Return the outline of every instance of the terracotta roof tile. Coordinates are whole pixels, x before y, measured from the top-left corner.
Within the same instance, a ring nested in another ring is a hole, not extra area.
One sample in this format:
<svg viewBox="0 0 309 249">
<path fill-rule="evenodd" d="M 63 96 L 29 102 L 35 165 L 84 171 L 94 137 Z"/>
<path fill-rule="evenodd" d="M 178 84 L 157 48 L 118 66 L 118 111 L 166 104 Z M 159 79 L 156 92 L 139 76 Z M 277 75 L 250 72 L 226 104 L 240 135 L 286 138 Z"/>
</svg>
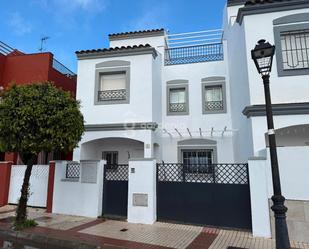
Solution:
<svg viewBox="0 0 309 249">
<path fill-rule="evenodd" d="M 115 33 L 109 34 L 109 37 L 121 36 L 128 35 L 134 35 L 138 34 L 151 33 L 161 32 L 164 31 L 164 28 L 159 28 L 161 29 L 151 29 L 147 30 L 133 31 L 127 32 Z"/>
<path fill-rule="evenodd" d="M 132 50 L 145 48 L 149 48 L 152 47 L 148 44 L 143 45 L 141 44 L 142 45 L 125 46 L 110 48 L 95 49 L 89 50 L 85 50 L 77 51 L 74 53 L 79 54 L 88 54 L 102 52 L 112 52 L 128 50 Z"/>
</svg>

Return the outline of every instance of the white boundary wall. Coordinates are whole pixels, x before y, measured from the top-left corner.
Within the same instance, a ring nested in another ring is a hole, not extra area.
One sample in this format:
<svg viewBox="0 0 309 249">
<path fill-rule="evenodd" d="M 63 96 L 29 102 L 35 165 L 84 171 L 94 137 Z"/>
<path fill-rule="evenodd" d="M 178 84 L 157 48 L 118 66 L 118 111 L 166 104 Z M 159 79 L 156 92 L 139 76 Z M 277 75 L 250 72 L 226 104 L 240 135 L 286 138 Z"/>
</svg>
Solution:
<svg viewBox="0 0 309 249">
<path fill-rule="evenodd" d="M 156 193 L 156 159 L 133 159 L 129 161 L 129 170 L 128 193 L 128 222 L 133 223 L 152 224 L 156 221 L 157 215 L 156 202 L 157 198 Z"/>
<path fill-rule="evenodd" d="M 252 226 L 253 235 L 256 236 L 267 237 L 271 237 L 271 230 L 270 215 L 272 212 L 270 209 L 269 200 L 273 194 L 272 177 L 269 149 L 266 149 L 266 158 L 257 157 L 249 159 L 250 194 L 251 194 Z M 277 149 L 282 193 L 287 200 L 288 201 L 295 201 L 308 202 L 309 198 L 309 183 L 308 179 L 309 175 L 309 146 L 303 146 L 301 147 L 278 147 Z M 287 214 L 287 218 L 290 223 L 292 223 L 294 218 L 294 213 L 297 211 L 291 207 Z M 297 224 L 308 226 L 309 224 L 304 221 L 303 224 Z M 289 229 L 294 230 L 289 225 Z"/>
<path fill-rule="evenodd" d="M 42 207 L 46 207 L 47 195 L 48 182 L 49 170 L 49 165 L 34 165 L 32 169 L 30 180 L 30 196 L 28 202 L 28 206 Z M 26 168 L 26 165 L 12 165 L 10 183 L 9 193 L 9 197 L 8 202 L 11 204 L 17 204 L 20 197 L 20 192 L 22 185 Z"/>
<path fill-rule="evenodd" d="M 56 161 L 55 170 L 53 201 L 52 213 L 83 216 L 96 218 L 102 214 L 103 181 L 103 173 L 105 161 L 81 161 L 80 171 L 80 179 L 66 179 L 66 167 L 67 161 Z"/>
</svg>

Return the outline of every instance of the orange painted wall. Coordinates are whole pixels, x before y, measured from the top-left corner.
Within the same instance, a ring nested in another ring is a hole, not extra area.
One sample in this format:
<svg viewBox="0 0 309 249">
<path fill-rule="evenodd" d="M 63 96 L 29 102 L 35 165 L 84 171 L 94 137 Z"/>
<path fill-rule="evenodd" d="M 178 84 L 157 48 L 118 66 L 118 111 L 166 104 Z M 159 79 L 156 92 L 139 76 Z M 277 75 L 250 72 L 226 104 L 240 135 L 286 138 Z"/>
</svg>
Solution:
<svg viewBox="0 0 309 249">
<path fill-rule="evenodd" d="M 5 69 L 5 65 L 6 57 L 4 55 L 0 54 L 0 86 L 2 86 L 2 77 Z"/>
</svg>

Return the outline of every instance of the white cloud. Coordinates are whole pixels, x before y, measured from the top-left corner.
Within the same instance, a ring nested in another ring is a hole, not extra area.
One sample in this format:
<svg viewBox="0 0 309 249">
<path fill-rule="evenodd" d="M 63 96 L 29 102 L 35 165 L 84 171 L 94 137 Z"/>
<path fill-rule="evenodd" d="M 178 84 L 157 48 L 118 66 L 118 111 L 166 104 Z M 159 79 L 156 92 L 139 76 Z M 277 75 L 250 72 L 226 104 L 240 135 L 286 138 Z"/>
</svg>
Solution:
<svg viewBox="0 0 309 249">
<path fill-rule="evenodd" d="M 13 33 L 14 33 L 17 35 L 22 35 L 26 34 L 31 33 L 32 29 L 32 27 L 31 23 L 23 18 L 19 12 L 13 12 L 9 17 L 8 25 L 12 28 Z"/>
</svg>

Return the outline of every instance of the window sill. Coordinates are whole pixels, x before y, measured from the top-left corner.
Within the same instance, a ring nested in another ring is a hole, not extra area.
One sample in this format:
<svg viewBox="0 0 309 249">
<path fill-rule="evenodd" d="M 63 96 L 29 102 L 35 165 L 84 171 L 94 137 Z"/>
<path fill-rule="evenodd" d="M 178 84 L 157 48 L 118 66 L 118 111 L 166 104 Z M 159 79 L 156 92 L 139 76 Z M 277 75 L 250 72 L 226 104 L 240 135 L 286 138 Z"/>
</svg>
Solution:
<svg viewBox="0 0 309 249">
<path fill-rule="evenodd" d="M 63 182 L 79 182 L 79 178 L 65 178 L 60 180 Z"/>
</svg>

